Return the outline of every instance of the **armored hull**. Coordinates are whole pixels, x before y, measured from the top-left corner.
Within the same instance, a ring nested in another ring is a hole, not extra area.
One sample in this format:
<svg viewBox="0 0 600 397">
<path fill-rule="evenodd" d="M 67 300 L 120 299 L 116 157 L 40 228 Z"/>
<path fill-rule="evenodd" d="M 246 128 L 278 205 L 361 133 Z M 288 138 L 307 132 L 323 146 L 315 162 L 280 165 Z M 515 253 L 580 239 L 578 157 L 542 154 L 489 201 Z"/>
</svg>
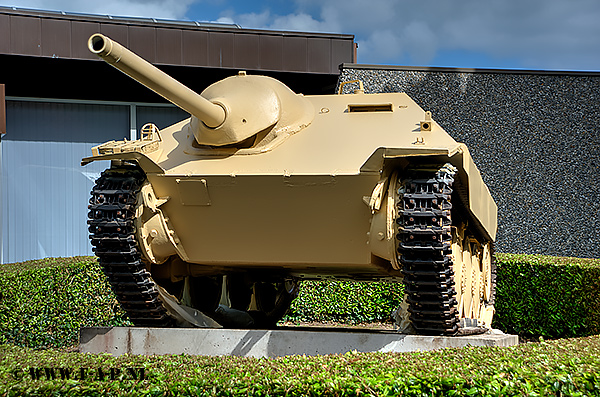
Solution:
<svg viewBox="0 0 600 397">
<path fill-rule="evenodd" d="M 97 34 L 90 39 L 90 50 L 191 113 L 191 118 L 159 131 L 153 124 L 145 125 L 138 141 L 108 142 L 93 149 L 93 156 L 83 160 L 84 164 L 97 160 L 112 160 L 112 165 L 98 181 L 90 201 L 90 233 L 95 250 L 124 307 L 138 324 L 168 325 L 173 321 L 195 323 L 179 312 L 201 313 L 223 325 L 273 325 L 284 313 L 297 292 L 297 279 L 340 278 L 356 280 L 384 280 L 404 283 L 407 294 L 401 315 L 406 326 L 419 332 L 453 334 L 471 324 L 490 326 L 493 313 L 494 278 L 493 247 L 497 225 L 497 209 L 465 145 L 457 142 L 405 93 L 365 94 L 360 89 L 349 95 L 298 96 L 274 79 L 241 73 L 209 86 L 201 95 L 179 91 L 151 68 L 129 52 L 111 59 L 105 48 L 119 45 Z M 189 96 L 191 103 L 196 95 L 201 106 L 193 108 L 177 98 Z"/>
</svg>

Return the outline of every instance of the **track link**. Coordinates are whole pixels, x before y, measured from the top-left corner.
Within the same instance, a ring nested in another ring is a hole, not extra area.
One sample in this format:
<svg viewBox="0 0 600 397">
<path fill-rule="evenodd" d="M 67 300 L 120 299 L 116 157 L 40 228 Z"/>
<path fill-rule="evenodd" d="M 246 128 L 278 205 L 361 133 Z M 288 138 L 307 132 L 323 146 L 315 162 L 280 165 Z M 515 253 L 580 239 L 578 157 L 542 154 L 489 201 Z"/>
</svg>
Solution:
<svg viewBox="0 0 600 397">
<path fill-rule="evenodd" d="M 411 322 L 417 332 L 423 334 L 442 334 L 451 335 L 458 333 L 459 325 L 457 305 L 451 247 L 452 237 L 451 229 L 452 223 L 451 213 L 452 205 L 451 200 L 453 179 L 456 169 L 448 164 L 442 167 L 423 167 L 409 170 L 401 180 L 397 194 L 397 231 L 396 235 L 399 259 L 402 266 Z"/>
<path fill-rule="evenodd" d="M 158 296 L 159 294 L 155 284 L 143 261 L 136 242 L 134 220 L 138 194 L 145 180 L 144 172 L 133 166 L 108 169 L 103 172 L 92 189 L 87 222 L 92 246 L 102 268 L 110 283 L 111 287 L 122 307 L 136 326 L 168 327 L 173 325 L 174 321 L 167 313 Z"/>
</svg>

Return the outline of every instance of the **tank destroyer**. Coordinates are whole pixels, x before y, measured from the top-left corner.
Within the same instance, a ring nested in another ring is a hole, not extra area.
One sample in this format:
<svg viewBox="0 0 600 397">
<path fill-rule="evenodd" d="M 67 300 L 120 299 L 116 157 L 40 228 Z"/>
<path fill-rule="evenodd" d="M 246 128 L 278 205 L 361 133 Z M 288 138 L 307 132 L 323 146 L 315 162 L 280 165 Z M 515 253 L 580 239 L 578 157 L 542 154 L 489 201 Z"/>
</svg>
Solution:
<svg viewBox="0 0 600 397">
<path fill-rule="evenodd" d="M 89 38 L 89 49 L 113 66 L 189 113 L 191 117 L 161 130 L 153 124 L 144 125 L 137 140 L 111 141 L 92 148 L 92 156 L 82 160 L 82 164 L 109 159 L 112 165 L 98 179 L 91 193 L 88 226 L 94 251 L 121 305 L 135 325 L 156 326 L 190 325 L 216 327 L 272 327 L 284 314 L 297 294 L 300 279 L 344 279 L 403 283 L 406 296 L 399 315 L 405 329 L 416 333 L 455 335 L 470 327 L 490 327 L 494 311 L 495 269 L 493 248 L 497 227 L 497 208 L 466 146 L 456 141 L 405 93 L 365 94 L 360 81 L 354 93 L 325 95 L 298 95 L 276 79 L 242 72 L 212 84 L 199 95 L 119 44 L 100 33 Z"/>
</svg>

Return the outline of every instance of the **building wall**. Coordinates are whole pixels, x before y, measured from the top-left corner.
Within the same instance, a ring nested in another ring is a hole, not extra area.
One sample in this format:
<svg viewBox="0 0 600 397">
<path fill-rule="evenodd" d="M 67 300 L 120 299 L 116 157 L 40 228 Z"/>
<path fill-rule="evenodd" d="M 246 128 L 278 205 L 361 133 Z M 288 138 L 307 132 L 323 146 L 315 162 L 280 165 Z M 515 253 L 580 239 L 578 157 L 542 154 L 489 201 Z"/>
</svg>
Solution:
<svg viewBox="0 0 600 397">
<path fill-rule="evenodd" d="M 499 207 L 499 230 L 496 248 L 501 252 L 600 258 L 600 195 L 598 185 L 600 170 L 600 74 L 556 73 L 493 72 L 436 70 L 403 70 L 399 68 L 369 67 L 345 65 L 339 81 L 363 80 L 366 92 L 405 92 L 426 110 L 432 111 L 435 120 L 458 141 L 466 143 L 483 177 Z"/>
<path fill-rule="evenodd" d="M 1 203 L 1 237 L 0 256 L 1 264 L 48 257 L 87 255 L 92 253 L 86 225 L 89 195 L 95 180 L 109 166 L 108 162 L 94 162 L 84 167 L 80 165 L 81 158 L 91 156 L 91 147 L 112 139 L 118 140 L 131 137 L 131 129 L 138 131 L 143 124 L 151 120 L 161 128 L 185 118 L 186 114 L 173 106 L 143 105 L 116 103 L 38 100 L 10 98 L 7 102 L 7 134 L 2 137 L 0 153 L 1 157 L 0 191 Z"/>
</svg>

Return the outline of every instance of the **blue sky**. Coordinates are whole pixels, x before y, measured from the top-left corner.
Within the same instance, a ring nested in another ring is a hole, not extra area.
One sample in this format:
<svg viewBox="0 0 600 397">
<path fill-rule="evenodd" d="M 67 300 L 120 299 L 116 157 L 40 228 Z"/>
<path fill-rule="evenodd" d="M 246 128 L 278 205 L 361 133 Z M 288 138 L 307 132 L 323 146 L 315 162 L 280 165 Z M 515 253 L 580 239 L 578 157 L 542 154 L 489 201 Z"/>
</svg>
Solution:
<svg viewBox="0 0 600 397">
<path fill-rule="evenodd" d="M 600 70 L 600 0 L 338 0 L 262 0 L 258 1 L 222 0 L 0 0 L 0 5 L 73 12 L 205 21 L 217 21 L 238 24 L 245 28 L 308 31 L 354 34 L 358 45 L 358 61 L 365 64 L 552 70 Z"/>
</svg>

